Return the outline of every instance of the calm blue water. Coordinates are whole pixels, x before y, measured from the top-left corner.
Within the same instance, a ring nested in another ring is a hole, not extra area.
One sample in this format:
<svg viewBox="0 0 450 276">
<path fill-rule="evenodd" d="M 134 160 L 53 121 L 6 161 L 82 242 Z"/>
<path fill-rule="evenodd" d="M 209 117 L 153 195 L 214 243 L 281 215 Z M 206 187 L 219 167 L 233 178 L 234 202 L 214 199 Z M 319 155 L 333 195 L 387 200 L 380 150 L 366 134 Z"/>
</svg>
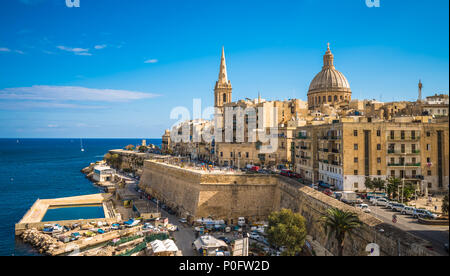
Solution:
<svg viewBox="0 0 450 276">
<path fill-rule="evenodd" d="M 73 220 L 84 219 L 105 218 L 104 213 L 103 206 L 87 206 L 83 207 L 60 208 L 52 209 L 48 209 L 45 215 L 42 220 L 44 222 L 49 222 L 63 220 Z"/>
<path fill-rule="evenodd" d="M 80 149 L 80 139 L 19 139 L 19 144 L 16 139 L 0 139 L 0 255 L 37 255 L 35 251 L 27 245 L 15 239 L 14 230 L 14 224 L 18 222 L 37 199 L 56 198 L 81 195 L 102 192 L 93 184 L 79 171 L 91 163 L 102 159 L 107 150 L 121 148 L 129 144 L 140 144 L 141 139 L 83 139 L 84 153 Z M 147 143 L 161 145 L 161 139 L 147 139 Z"/>
</svg>

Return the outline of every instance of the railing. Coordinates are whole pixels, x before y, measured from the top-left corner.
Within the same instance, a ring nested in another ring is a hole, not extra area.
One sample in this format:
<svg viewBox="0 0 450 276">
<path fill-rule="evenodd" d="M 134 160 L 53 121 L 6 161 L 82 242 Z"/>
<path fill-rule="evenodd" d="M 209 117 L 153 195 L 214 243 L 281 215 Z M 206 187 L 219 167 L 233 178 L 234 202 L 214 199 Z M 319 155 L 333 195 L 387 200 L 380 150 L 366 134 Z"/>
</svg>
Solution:
<svg viewBox="0 0 450 276">
<path fill-rule="evenodd" d="M 338 153 L 341 152 L 337 149 L 332 149 L 332 152 L 334 153 Z"/>
<path fill-rule="evenodd" d="M 420 136 L 402 136 L 404 137 L 400 136 L 388 136 L 388 140 L 395 141 L 403 141 L 414 140 L 412 141 L 420 140 Z"/>
<path fill-rule="evenodd" d="M 309 139 L 309 137 L 308 136 L 300 135 L 296 138 L 301 139 Z"/>
<path fill-rule="evenodd" d="M 406 152 L 405 150 L 405 152 L 392 150 L 388 150 L 387 153 L 390 154 L 420 154 L 420 150 L 415 150 L 410 152 Z"/>
<path fill-rule="evenodd" d="M 408 166 L 406 167 L 411 166 L 421 166 L 421 163 L 407 163 L 403 164 L 399 163 L 401 164 L 392 163 L 388 163 L 388 166 Z"/>
</svg>

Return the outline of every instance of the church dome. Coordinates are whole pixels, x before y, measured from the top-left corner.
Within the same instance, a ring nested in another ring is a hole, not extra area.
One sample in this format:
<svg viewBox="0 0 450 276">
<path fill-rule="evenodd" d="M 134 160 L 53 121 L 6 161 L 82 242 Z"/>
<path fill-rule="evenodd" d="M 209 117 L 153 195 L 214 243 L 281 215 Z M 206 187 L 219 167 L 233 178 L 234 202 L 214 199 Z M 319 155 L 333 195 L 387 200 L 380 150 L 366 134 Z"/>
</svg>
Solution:
<svg viewBox="0 0 450 276">
<path fill-rule="evenodd" d="M 324 65 L 321 72 L 317 74 L 310 84 L 308 93 L 325 92 L 351 92 L 350 86 L 348 81 L 344 75 L 340 71 L 336 70 L 333 63 L 334 57 L 328 45 L 328 49 L 324 56 Z"/>
</svg>

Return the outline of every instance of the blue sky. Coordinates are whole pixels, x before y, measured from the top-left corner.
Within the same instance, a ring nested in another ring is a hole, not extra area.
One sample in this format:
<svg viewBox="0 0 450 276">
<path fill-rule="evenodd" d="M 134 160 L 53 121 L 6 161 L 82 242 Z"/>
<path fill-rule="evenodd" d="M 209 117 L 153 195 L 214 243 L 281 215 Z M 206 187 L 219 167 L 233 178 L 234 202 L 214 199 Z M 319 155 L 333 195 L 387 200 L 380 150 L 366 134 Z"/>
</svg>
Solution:
<svg viewBox="0 0 450 276">
<path fill-rule="evenodd" d="M 204 108 L 213 104 L 213 88 L 218 75 L 221 47 L 225 46 L 229 78 L 233 86 L 233 100 L 257 97 L 258 90 L 267 100 L 297 98 L 305 100 L 310 81 L 320 71 L 327 42 L 330 42 L 336 66 L 349 80 L 355 99 L 372 98 L 384 101 L 417 99 L 417 80 L 422 79 L 425 95 L 449 92 L 449 0 L 380 0 L 380 8 L 368 8 L 363 0 L 299 0 L 295 1 L 233 0 L 222 1 L 210 0 L 181 1 L 175 0 L 80 0 L 80 8 L 67 8 L 64 0 L 7 0 L 0 3 L 0 133 L 0 137 L 133 137 L 158 138 L 176 121 L 169 119 L 170 111 L 177 106 L 185 106 L 192 109 L 192 98 L 202 98 Z"/>
</svg>

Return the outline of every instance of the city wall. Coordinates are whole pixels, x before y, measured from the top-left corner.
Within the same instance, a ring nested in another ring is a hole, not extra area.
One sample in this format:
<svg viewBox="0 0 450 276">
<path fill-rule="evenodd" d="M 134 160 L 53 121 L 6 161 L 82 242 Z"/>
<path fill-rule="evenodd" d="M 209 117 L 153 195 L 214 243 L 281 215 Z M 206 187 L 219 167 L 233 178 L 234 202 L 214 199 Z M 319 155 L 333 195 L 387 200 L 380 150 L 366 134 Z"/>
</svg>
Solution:
<svg viewBox="0 0 450 276">
<path fill-rule="evenodd" d="M 177 211 L 179 215 L 190 217 L 194 219 L 211 216 L 216 219 L 223 219 L 230 223 L 235 223 L 238 217 L 243 216 L 253 222 L 264 219 L 273 211 L 288 208 L 303 215 L 307 222 L 308 234 L 334 254 L 337 254 L 337 245 L 335 239 L 328 239 L 321 222 L 321 217 L 325 215 L 327 209 L 335 207 L 357 213 L 364 225 L 349 239 L 345 240 L 344 255 L 366 255 L 366 246 L 370 243 L 375 243 L 379 245 L 381 255 L 401 256 L 416 255 L 432 255 L 436 254 L 425 248 L 426 242 L 414 236 L 341 202 L 303 185 L 291 179 L 276 175 L 248 174 L 213 174 L 191 170 L 147 159 L 144 163 L 143 174 L 139 185 L 141 189 L 154 196 Z"/>
</svg>

